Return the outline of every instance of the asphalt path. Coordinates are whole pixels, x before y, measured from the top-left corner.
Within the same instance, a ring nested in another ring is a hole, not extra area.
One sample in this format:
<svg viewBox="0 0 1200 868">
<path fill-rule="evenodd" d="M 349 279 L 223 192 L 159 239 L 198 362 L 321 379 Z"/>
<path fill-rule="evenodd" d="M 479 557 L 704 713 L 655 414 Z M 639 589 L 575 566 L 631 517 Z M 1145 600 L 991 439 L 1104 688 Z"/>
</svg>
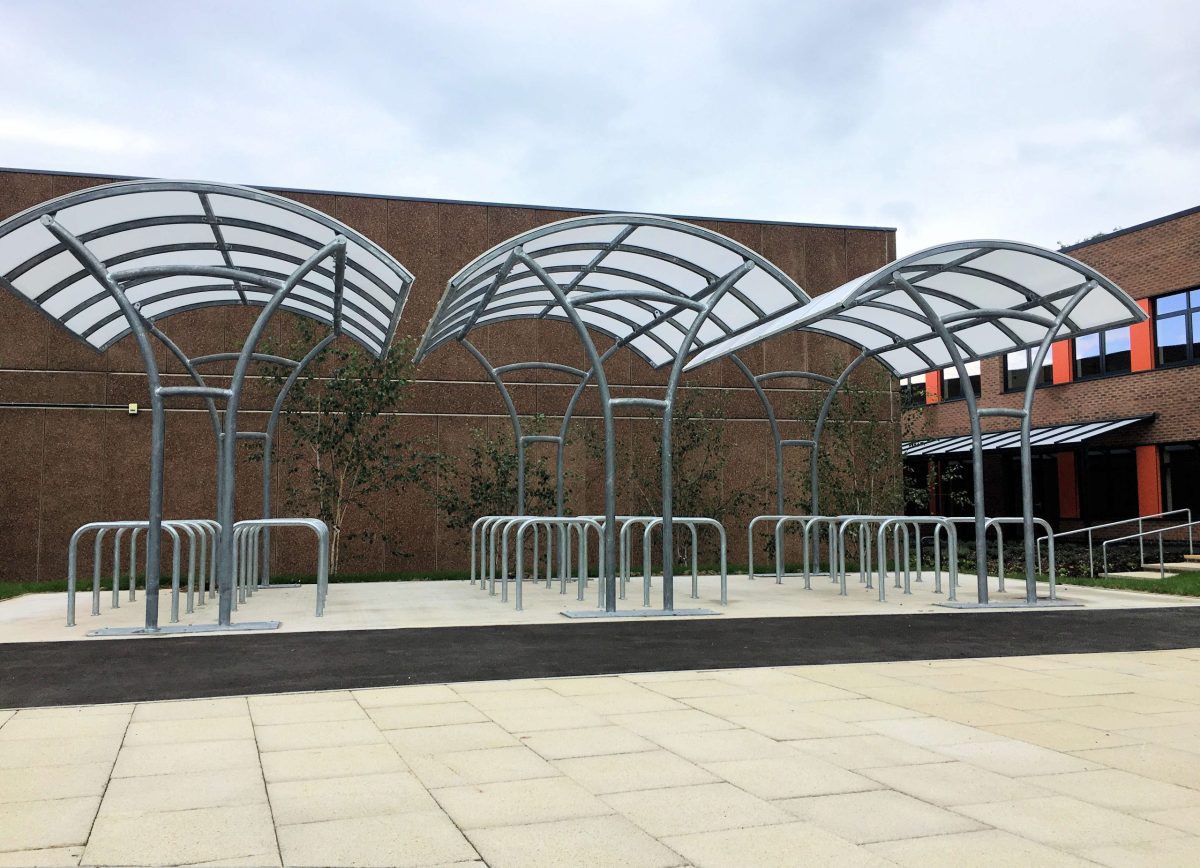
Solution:
<svg viewBox="0 0 1200 868">
<path fill-rule="evenodd" d="M 636 672 L 1171 649 L 1200 646 L 1200 606 L 1112 610 L 1052 609 L 1042 611 L 760 618 L 719 617 L 653 621 L 644 620 L 298 633 L 227 634 L 190 637 L 144 637 L 113 640 L 0 644 L 0 708 L 107 703 L 499 679 L 594 675 Z"/>
</svg>

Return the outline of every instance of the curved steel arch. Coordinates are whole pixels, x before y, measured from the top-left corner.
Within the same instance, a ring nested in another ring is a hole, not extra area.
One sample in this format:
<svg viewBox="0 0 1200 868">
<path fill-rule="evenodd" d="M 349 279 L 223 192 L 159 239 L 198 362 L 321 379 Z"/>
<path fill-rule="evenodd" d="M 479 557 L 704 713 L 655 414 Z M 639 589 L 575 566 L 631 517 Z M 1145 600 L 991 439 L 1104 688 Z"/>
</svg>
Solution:
<svg viewBox="0 0 1200 868">
<path fill-rule="evenodd" d="M 221 529 L 218 551 L 220 598 L 217 629 L 231 629 L 236 442 L 244 438 L 264 441 L 264 514 L 270 515 L 270 449 L 281 409 L 295 380 L 337 335 L 347 335 L 379 359 L 387 354 L 413 280 L 411 273 L 369 239 L 323 213 L 275 195 L 237 186 L 188 181 L 156 180 L 103 185 L 49 201 L 0 222 L 0 282 L 98 352 L 127 335 L 134 335 L 149 383 L 152 416 L 145 627 L 127 632 L 158 632 L 159 532 L 162 520 L 166 400 L 177 396 L 204 399 L 218 446 L 217 516 Z M 263 308 L 238 351 L 191 358 L 161 330 L 158 323 L 180 312 L 217 305 L 255 306 Z M 238 409 L 250 365 L 265 362 L 292 368 L 275 401 L 265 432 L 238 431 Z M 277 311 L 286 310 L 328 325 L 330 331 L 299 361 L 261 354 L 256 347 Z M 151 337 L 157 337 L 188 373 L 192 385 L 163 387 Z M 236 362 L 229 387 L 208 386 L 199 368 L 214 360 Z M 264 575 L 268 577 L 268 537 L 263 538 Z"/>
<path fill-rule="evenodd" d="M 0 222 L 0 282 L 95 350 L 102 351 L 134 331 L 127 314 L 104 285 L 43 222 L 50 218 L 79 241 L 114 279 L 146 320 L 153 321 L 199 307 L 236 304 L 266 307 L 277 289 L 315 253 L 337 237 L 344 238 L 347 250 L 343 264 L 312 268 L 282 307 L 317 320 L 355 340 L 379 358 L 386 354 L 413 281 L 411 273 L 370 239 L 322 212 L 280 196 L 240 186 L 191 181 L 145 180 L 100 185 L 44 202 Z"/>
</svg>

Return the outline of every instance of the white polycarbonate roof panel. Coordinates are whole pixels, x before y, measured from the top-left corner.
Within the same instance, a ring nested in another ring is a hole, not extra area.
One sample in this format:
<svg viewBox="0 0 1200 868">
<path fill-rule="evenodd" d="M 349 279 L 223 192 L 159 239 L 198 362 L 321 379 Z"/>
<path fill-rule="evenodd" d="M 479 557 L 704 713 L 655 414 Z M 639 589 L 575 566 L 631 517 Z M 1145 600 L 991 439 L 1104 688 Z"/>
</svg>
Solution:
<svg viewBox="0 0 1200 868">
<path fill-rule="evenodd" d="M 1129 296 L 1097 271 L 1060 253 L 1025 244 L 999 241 L 972 241 L 943 245 L 905 257 L 820 296 L 807 305 L 767 317 L 755 327 L 699 348 L 686 367 L 692 369 L 786 330 L 801 329 L 839 336 L 874 354 L 901 377 L 948 365 L 953 361 L 937 330 L 944 325 L 965 359 L 977 359 L 1040 344 L 1079 289 L 1083 294 L 1056 330 L 1053 338 L 1060 339 L 1140 321 L 1146 316 Z M 898 273 L 919 295 L 915 300 L 893 277 Z M 1042 321 L 1030 322 L 1024 314 L 1038 315 Z"/>
<path fill-rule="evenodd" d="M 414 278 L 401 264 L 368 239 L 325 214 L 281 197 L 237 186 L 174 181 L 133 181 L 95 187 L 41 204 L 0 223 L 0 284 L 5 284 L 98 351 L 129 334 L 130 325 L 109 292 L 41 220 L 51 219 L 75 236 L 119 283 L 146 319 L 154 320 L 197 307 L 232 304 L 266 305 L 274 292 L 252 283 L 256 276 L 281 283 L 336 236 L 346 238 L 346 271 L 341 295 L 342 329 L 376 356 L 385 354 Z M 328 257 L 305 276 L 282 307 L 332 326 L 337 299 L 333 257 Z M 170 275 L 137 276 L 133 271 L 151 267 L 171 269 Z M 204 268 L 239 271 L 221 275 L 196 273 Z"/>
<path fill-rule="evenodd" d="M 638 293 L 638 298 L 602 298 L 578 310 L 583 324 L 625 343 L 651 365 L 658 367 L 687 352 L 687 333 L 698 312 L 671 302 L 674 297 L 704 303 L 723 278 L 735 278 L 730 289 L 711 301 L 712 311 L 698 329 L 692 351 L 754 327 L 765 315 L 807 304 L 806 293 L 772 263 L 732 239 L 681 221 L 643 215 L 612 214 L 577 218 L 550 224 L 504 242 L 465 266 L 450 282 L 418 351 L 419 359 L 447 341 L 463 337 L 472 327 L 519 318 L 568 319 L 554 292 L 521 261 L 505 272 L 505 265 L 517 250 L 532 258 L 573 305 L 588 293 L 607 292 Z"/>
</svg>

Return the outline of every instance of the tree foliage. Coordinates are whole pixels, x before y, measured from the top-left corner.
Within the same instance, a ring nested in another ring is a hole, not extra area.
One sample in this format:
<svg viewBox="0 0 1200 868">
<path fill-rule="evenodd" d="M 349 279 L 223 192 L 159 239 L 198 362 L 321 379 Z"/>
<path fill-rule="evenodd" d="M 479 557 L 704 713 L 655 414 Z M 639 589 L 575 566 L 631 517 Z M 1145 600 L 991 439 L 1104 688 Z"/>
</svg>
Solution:
<svg viewBox="0 0 1200 868">
<path fill-rule="evenodd" d="M 518 464 L 517 450 L 511 437 L 492 437 L 481 429 L 473 428 L 466 456 L 453 456 L 439 453 L 433 457 L 437 475 L 436 483 L 429 473 L 423 476 L 425 488 L 433 493 L 449 529 L 469 529 L 480 516 L 515 514 L 518 484 L 517 474 Z M 525 507 L 528 514 L 553 515 L 556 508 L 555 466 L 542 449 L 531 456 L 532 449 L 526 448 Z M 525 434 L 542 434 L 546 428 L 545 418 L 540 415 L 524 422 Z"/>
<path fill-rule="evenodd" d="M 417 481 L 428 461 L 401 434 L 399 413 L 412 383 L 412 341 L 408 339 L 397 341 L 381 361 L 350 341 L 338 340 L 330 344 L 295 382 L 282 411 L 285 436 L 278 436 L 273 461 L 284 469 L 287 508 L 297 513 L 319 517 L 329 525 L 331 534 L 330 571 L 337 573 L 342 543 L 354 540 L 383 542 L 393 554 L 403 555 L 379 507 L 406 486 Z M 300 319 L 294 339 L 284 344 L 283 353 L 299 359 L 320 339 L 312 322 Z M 282 387 L 291 369 L 279 367 L 270 372 L 276 388 Z"/>
</svg>

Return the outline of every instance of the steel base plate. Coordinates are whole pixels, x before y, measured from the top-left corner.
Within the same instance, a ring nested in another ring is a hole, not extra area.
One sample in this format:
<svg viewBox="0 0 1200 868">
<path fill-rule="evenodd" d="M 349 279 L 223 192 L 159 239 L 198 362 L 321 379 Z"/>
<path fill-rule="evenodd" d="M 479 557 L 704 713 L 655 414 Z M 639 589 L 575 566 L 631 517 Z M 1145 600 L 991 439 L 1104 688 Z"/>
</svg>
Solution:
<svg viewBox="0 0 1200 868">
<path fill-rule="evenodd" d="M 934 603 L 935 606 L 958 609 L 1038 609 L 1049 608 L 1082 607 L 1082 603 L 1065 600 L 1051 600 L 1047 598 L 1039 598 L 1036 603 L 1031 604 L 1023 600 L 1019 601 L 1000 601 L 983 603 L 968 601 L 950 601 Z"/>
<path fill-rule="evenodd" d="M 703 616 L 717 615 L 721 613 L 708 609 L 676 609 L 672 610 L 650 609 L 621 610 L 613 612 L 597 609 L 590 610 L 568 610 L 561 613 L 566 617 L 574 619 L 604 619 L 627 618 L 680 617 Z"/>
<path fill-rule="evenodd" d="M 229 632 L 261 631 L 278 629 L 282 623 L 278 621 L 261 621 L 257 622 L 241 622 L 228 625 L 208 624 L 170 625 L 152 629 L 141 627 L 111 627 L 98 629 L 87 633 L 88 637 L 145 635 L 149 636 Z"/>
</svg>

